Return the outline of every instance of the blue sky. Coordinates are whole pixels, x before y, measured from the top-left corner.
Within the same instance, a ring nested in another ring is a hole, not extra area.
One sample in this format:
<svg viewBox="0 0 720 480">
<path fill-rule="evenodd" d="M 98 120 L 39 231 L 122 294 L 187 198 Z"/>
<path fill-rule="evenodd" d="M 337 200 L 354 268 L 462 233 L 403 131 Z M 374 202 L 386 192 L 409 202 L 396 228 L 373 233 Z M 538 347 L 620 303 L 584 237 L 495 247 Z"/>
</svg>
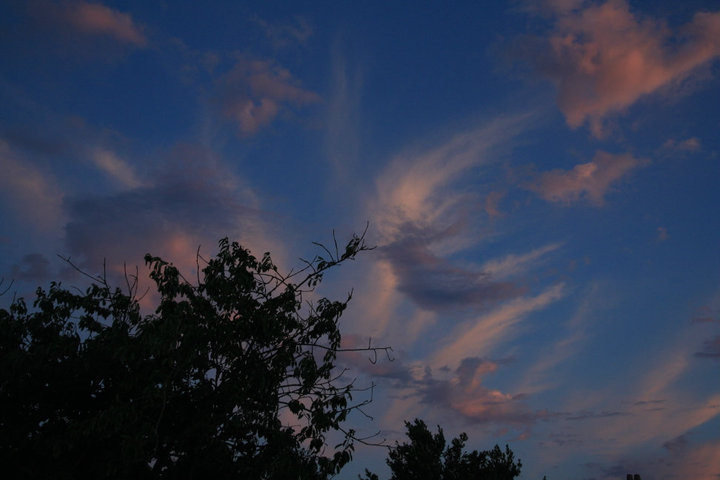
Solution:
<svg viewBox="0 0 720 480">
<path fill-rule="evenodd" d="M 313 253 L 311 241 L 331 242 L 333 228 L 341 240 L 369 223 L 368 238 L 378 248 L 329 276 L 320 293 L 340 297 L 353 287 L 355 296 L 342 324 L 346 345 L 392 345 L 395 361 L 370 365 L 362 355 L 343 358 L 362 383 L 377 382 L 369 415 L 352 419 L 359 432 L 379 432 L 391 443 L 402 437 L 403 420 L 419 417 L 452 435 L 468 431 L 471 449 L 507 442 L 524 462 L 522 479 L 616 479 L 633 472 L 650 479 L 719 478 L 720 466 L 720 108 L 720 13 L 716 2 L 581 1 L 445 2 L 105 2 L 3 2 L 0 11 L 0 275 L 15 294 L 30 297 L 35 287 L 56 279 L 81 284 L 56 254 L 72 257 L 82 268 L 120 278 L 124 263 L 141 266 L 145 252 L 166 257 L 191 273 L 198 244 L 208 255 L 222 236 L 235 238 L 259 254 L 268 250 L 286 270 Z M 354 478 L 366 466 L 385 476 L 384 449 L 361 447 L 340 478 Z"/>
</svg>

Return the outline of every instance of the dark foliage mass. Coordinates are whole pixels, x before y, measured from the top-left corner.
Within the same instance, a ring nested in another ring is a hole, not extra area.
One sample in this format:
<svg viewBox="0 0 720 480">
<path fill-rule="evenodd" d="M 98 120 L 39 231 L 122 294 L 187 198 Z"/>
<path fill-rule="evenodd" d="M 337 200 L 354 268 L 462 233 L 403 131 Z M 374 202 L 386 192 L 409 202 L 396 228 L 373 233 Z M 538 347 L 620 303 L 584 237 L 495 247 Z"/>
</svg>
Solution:
<svg viewBox="0 0 720 480">
<path fill-rule="evenodd" d="M 111 288 L 104 276 L 96 277 L 86 292 L 52 283 L 48 291 L 39 288 L 31 307 L 22 299 L 13 300 L 8 310 L 0 308 L 0 461 L 5 472 L 22 479 L 130 478 L 137 479 L 326 479 L 335 475 L 351 459 L 357 436 L 343 425 L 351 411 L 362 408 L 369 400 L 353 403 L 354 383 L 345 381 L 335 362 L 342 351 L 338 322 L 349 301 L 303 300 L 323 280 L 323 274 L 367 249 L 361 236 L 353 236 L 343 251 L 326 249 L 293 274 L 281 275 L 267 252 L 260 260 L 236 243 L 221 239 L 217 256 L 206 261 L 198 254 L 198 278 L 191 283 L 170 263 L 148 254 L 145 259 L 156 288 L 157 309 L 143 316 L 137 296 L 137 277 L 127 276 L 127 290 Z M 409 442 L 390 449 L 388 460 L 393 480 L 513 480 L 521 471 L 510 449 L 463 452 L 467 437 L 464 433 L 447 445 L 441 429 L 434 436 L 421 420 L 406 424 Z M 376 354 L 390 349 L 367 347 Z"/>
<path fill-rule="evenodd" d="M 323 298 L 304 303 L 302 296 L 316 287 L 326 271 L 366 250 L 362 237 L 354 236 L 343 251 L 326 249 L 297 272 L 282 276 L 267 253 L 259 260 L 237 244 L 222 239 L 217 256 L 203 263 L 196 282 L 188 282 L 172 264 L 151 255 L 145 257 L 160 300 L 154 314 L 142 315 L 132 282 L 127 291 L 111 288 L 102 276 L 83 293 L 53 283 L 48 291 L 39 289 L 31 308 L 20 298 L 0 312 L 0 457 L 5 472 L 16 472 L 18 478 L 328 478 L 352 458 L 354 432 L 343 428 L 348 413 L 366 402 L 352 404 L 353 383 L 343 382 L 335 364 L 341 338 L 337 323 L 349 300 L 333 301 Z M 329 433 L 340 432 L 340 445 L 327 445 Z"/>
<path fill-rule="evenodd" d="M 468 437 L 464 432 L 447 445 L 442 429 L 438 427 L 438 432 L 433 435 L 422 420 L 416 419 L 413 423 L 405 422 L 409 443 L 397 444 L 390 450 L 386 461 L 392 472 L 391 480 L 512 480 L 520 474 L 522 465 L 520 461 L 515 462 L 514 455 L 507 445 L 504 452 L 497 444 L 492 450 L 467 452 L 463 450 Z M 378 480 L 378 476 L 366 470 L 366 480 Z"/>
</svg>

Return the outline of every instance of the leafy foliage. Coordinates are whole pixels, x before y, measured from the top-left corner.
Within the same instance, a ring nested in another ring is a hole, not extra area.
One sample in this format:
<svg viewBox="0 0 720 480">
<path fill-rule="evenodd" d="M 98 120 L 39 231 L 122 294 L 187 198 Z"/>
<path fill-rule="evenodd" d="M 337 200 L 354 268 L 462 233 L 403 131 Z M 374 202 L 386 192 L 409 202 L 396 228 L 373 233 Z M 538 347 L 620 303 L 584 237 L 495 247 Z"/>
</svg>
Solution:
<svg viewBox="0 0 720 480">
<path fill-rule="evenodd" d="M 514 455 L 507 445 L 504 452 L 496 445 L 492 450 L 465 452 L 464 449 L 468 436 L 464 433 L 447 445 L 442 429 L 438 427 L 438 433 L 432 434 L 422 420 L 415 419 L 413 423 L 405 422 L 409 443 L 398 444 L 390 449 L 387 461 L 392 473 L 391 480 L 512 480 L 519 475 L 522 465 L 520 461 L 515 462 Z M 366 470 L 366 479 L 371 480 L 378 480 L 377 475 Z"/>
<path fill-rule="evenodd" d="M 39 288 L 32 309 L 20 298 L 7 309 L 0 309 L 0 458 L 6 471 L 17 471 L 22 478 L 277 478 L 328 478 L 351 459 L 355 432 L 342 428 L 349 412 L 370 400 L 352 404 L 353 383 L 342 383 L 335 363 L 341 340 L 338 322 L 352 295 L 340 302 L 321 298 L 310 304 L 302 298 L 319 284 L 325 272 L 367 249 L 361 236 L 354 236 L 342 254 L 326 249 L 297 272 L 282 276 L 267 253 L 259 260 L 236 243 L 221 239 L 217 256 L 205 262 L 196 284 L 187 281 L 173 264 L 147 254 L 145 258 L 160 299 L 153 314 L 142 315 L 136 295 L 136 282 L 127 293 L 110 287 L 102 276 L 84 292 L 68 290 L 53 282 L 47 292 Z M 344 441 L 330 449 L 326 437 L 331 431 L 340 431 Z"/>
</svg>

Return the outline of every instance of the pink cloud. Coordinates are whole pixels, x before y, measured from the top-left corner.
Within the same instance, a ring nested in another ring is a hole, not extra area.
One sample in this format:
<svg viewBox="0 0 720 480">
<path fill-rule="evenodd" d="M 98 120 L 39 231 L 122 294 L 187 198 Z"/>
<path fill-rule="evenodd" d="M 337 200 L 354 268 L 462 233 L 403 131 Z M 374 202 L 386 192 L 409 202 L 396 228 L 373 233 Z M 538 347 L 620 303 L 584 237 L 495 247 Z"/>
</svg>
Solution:
<svg viewBox="0 0 720 480">
<path fill-rule="evenodd" d="M 548 201 L 568 204 L 583 199 L 588 199 L 592 204 L 599 206 L 603 204 L 605 195 L 612 185 L 618 181 L 632 170 L 647 163 L 647 160 L 637 159 L 629 154 L 614 155 L 606 152 L 598 151 L 591 162 L 576 165 L 572 170 L 555 169 L 541 174 L 537 180 L 526 188 L 535 192 Z"/>
<path fill-rule="evenodd" d="M 64 193 L 51 173 L 41 169 L 32 164 L 28 159 L 12 149 L 4 139 L 0 138 L 0 191 L 0 197 L 5 197 L 12 207 L 11 212 L 24 223 L 31 223 L 38 229 L 44 231 L 54 231 L 61 225 L 64 218 L 62 206 Z"/>
<path fill-rule="evenodd" d="M 591 3 L 585 8 L 573 8 L 577 2 L 549 3 L 556 16 L 555 30 L 549 35 L 549 59 L 543 69 L 558 85 L 558 104 L 570 126 L 576 128 L 588 122 L 595 136 L 603 136 L 603 120 L 610 114 L 621 112 L 643 96 L 657 91 L 661 88 L 691 75 L 694 69 L 720 55 L 720 12 L 697 12 L 689 23 L 674 31 L 661 21 L 639 17 L 632 13 L 624 0 L 610 0 L 602 4 Z"/>
<path fill-rule="evenodd" d="M 223 110 L 226 115 L 237 122 L 240 130 L 244 134 L 253 134 L 260 128 L 270 124 L 286 105 L 302 106 L 319 101 L 320 97 L 311 91 L 305 90 L 295 85 L 296 81 L 288 71 L 269 61 L 261 60 L 250 60 L 241 58 L 230 72 L 220 79 L 222 94 Z"/>
<path fill-rule="evenodd" d="M 666 142 L 664 142 L 661 148 L 666 151 L 677 152 L 695 152 L 701 149 L 701 145 L 700 140 L 696 137 L 693 137 L 683 140 L 668 139 Z"/>
<path fill-rule="evenodd" d="M 133 20 L 131 16 L 97 3 L 76 2 L 69 4 L 65 13 L 65 17 L 70 24 L 82 32 L 93 35 L 106 35 L 112 37 L 121 42 L 143 47 L 147 45 L 147 39 L 140 28 Z"/>
</svg>

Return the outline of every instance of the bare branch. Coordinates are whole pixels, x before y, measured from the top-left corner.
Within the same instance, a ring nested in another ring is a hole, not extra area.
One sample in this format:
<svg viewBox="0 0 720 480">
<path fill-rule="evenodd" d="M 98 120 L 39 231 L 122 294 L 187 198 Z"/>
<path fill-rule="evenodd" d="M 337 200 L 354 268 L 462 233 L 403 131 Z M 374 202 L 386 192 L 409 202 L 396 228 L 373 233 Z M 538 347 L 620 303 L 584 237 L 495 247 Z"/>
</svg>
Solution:
<svg viewBox="0 0 720 480">
<path fill-rule="evenodd" d="M 7 293 L 10 289 L 14 283 L 14 279 L 10 281 L 9 285 L 5 289 L 0 292 L 0 296 L 1 296 Z M 0 285 L 1 287 L 5 280 L 4 278 L 3 278 L 1 279 L 0 280 Z"/>
</svg>

